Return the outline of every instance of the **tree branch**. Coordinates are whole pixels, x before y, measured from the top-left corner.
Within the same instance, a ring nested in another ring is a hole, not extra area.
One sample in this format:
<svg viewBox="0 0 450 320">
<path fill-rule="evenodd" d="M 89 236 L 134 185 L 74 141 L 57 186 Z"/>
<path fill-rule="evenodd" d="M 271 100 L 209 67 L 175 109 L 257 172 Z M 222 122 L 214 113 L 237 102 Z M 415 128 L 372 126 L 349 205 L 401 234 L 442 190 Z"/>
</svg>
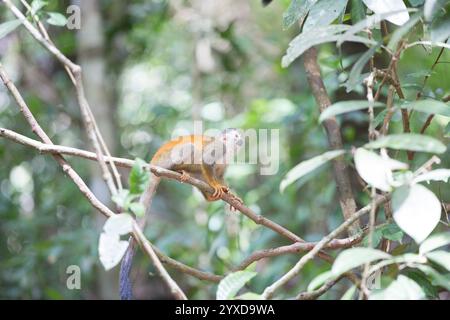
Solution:
<svg viewBox="0 0 450 320">
<path fill-rule="evenodd" d="M 3 68 L 2 64 L 0 62 L 0 77 L 7 88 L 10 92 L 17 103 L 21 112 L 22 113 L 35 134 L 46 144 L 53 145 L 52 141 L 44 131 L 37 121 L 14 84 L 9 78 Z M 145 237 L 135 222 L 133 228 L 133 235 L 143 249 L 149 256 L 152 261 L 159 272 L 163 280 L 177 299 L 186 299 L 185 294 L 173 280 L 161 264 L 157 256 L 153 250 L 150 242 Z M 98 200 L 82 179 L 59 152 L 52 155 L 63 169 L 63 170 L 73 181 L 90 203 L 102 213 L 106 216 L 109 217 L 116 214 Z"/>
<path fill-rule="evenodd" d="M 356 204 L 354 198 L 350 181 L 348 169 L 343 156 L 341 156 L 333 160 L 333 169 L 339 197 L 340 205 L 343 213 L 344 219 L 349 219 L 356 212 Z M 331 102 L 321 77 L 320 68 L 317 62 L 317 51 L 314 47 L 307 50 L 304 54 L 304 66 L 308 77 L 308 81 L 316 101 L 319 107 L 320 112 L 322 112 L 331 105 Z M 324 121 L 324 126 L 326 130 L 329 144 L 332 149 L 343 149 L 343 144 L 339 124 L 337 123 L 336 118 L 332 117 Z M 359 230 L 359 221 L 357 220 L 349 227 L 349 233 L 353 235 L 357 234 Z"/>
<path fill-rule="evenodd" d="M 297 275 L 298 275 L 305 265 L 308 262 L 313 259 L 316 254 L 322 249 L 333 239 L 352 225 L 356 221 L 361 217 L 370 212 L 372 207 L 371 205 L 368 205 L 358 211 L 354 214 L 337 228 L 326 236 L 314 246 L 314 248 L 306 254 L 298 261 L 296 265 L 278 280 L 271 285 L 266 288 L 262 294 L 263 298 L 268 299 L 272 298 L 275 292 L 290 280 Z M 378 206 L 386 201 L 391 197 L 388 196 L 381 196 L 375 200 L 375 205 Z"/>
<path fill-rule="evenodd" d="M 75 148 L 58 145 L 49 145 L 45 144 L 4 128 L 0 128 L 0 136 L 7 138 L 23 145 L 33 147 L 41 152 L 55 154 L 63 154 L 85 158 L 91 160 L 98 160 L 95 153 Z M 282 226 L 274 222 L 269 219 L 257 214 L 249 208 L 235 199 L 234 195 L 225 193 L 222 197 L 222 200 L 228 203 L 259 225 L 265 226 L 295 243 L 306 243 L 303 239 Z M 182 180 L 180 173 L 162 168 L 154 165 L 146 164 L 144 168 L 159 176 L 170 179 L 180 181 L 190 184 L 205 192 L 213 193 L 214 191 L 208 184 L 200 180 L 190 177 Z M 118 166 L 130 168 L 134 165 L 135 161 L 129 159 L 113 157 L 105 157 L 105 162 L 115 162 Z M 320 253 L 320 256 L 327 261 L 331 262 L 332 258 L 325 253 Z"/>
</svg>

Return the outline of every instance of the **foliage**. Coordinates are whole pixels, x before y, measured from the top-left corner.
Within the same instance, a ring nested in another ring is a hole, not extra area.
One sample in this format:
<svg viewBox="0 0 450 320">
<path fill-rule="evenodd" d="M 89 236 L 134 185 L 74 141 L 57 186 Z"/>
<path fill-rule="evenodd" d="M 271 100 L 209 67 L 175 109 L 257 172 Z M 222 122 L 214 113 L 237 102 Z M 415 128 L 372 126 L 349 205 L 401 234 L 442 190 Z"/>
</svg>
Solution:
<svg viewBox="0 0 450 320">
<path fill-rule="evenodd" d="M 392 194 L 392 206 L 379 207 L 370 249 L 368 236 L 353 248 L 336 250 L 337 258 L 332 266 L 318 260 L 305 266 L 299 279 L 279 292 L 280 297 L 289 298 L 302 291 L 312 291 L 349 270 L 361 270 L 365 263 L 382 272 L 380 287 L 372 290 L 369 299 L 437 299 L 449 286 L 449 236 L 447 210 L 450 199 L 448 184 L 449 170 L 450 80 L 448 76 L 450 1 L 359 1 L 278 1 L 263 9 L 257 2 L 233 1 L 233 8 L 215 0 L 211 10 L 202 10 L 201 0 L 174 6 L 170 1 L 99 2 L 103 18 L 103 59 L 112 95 L 108 106 L 116 136 L 108 138 L 108 144 L 116 146 L 114 154 L 137 159 L 131 171 L 120 170 L 126 188 L 112 199 L 126 217 L 144 215 L 137 200 L 149 179 L 142 167 L 159 146 L 174 135 L 192 130 L 192 119 L 202 119 L 206 128 L 280 128 L 280 166 L 277 175 L 260 177 L 258 165 L 230 166 L 225 180 L 251 209 L 279 223 L 308 241 L 318 241 L 343 221 L 332 166 L 323 164 L 344 157 L 349 168 L 356 201 L 360 207 L 372 203 L 369 189 Z M 125 249 L 123 237 L 130 229 L 117 230 L 112 221 L 94 220 L 94 210 L 49 156 L 0 138 L 0 206 L 0 298 L 99 298 L 104 268 L 116 265 Z M 145 234 L 159 248 L 173 259 L 209 272 L 225 274 L 256 250 L 287 245 L 278 235 L 240 215 L 229 214 L 221 202 L 205 203 L 198 191 L 177 182 L 163 181 L 156 197 Z M 26 32 L 2 5 L 0 29 L 2 64 L 16 73 L 15 80 L 37 119 L 52 139 L 64 145 L 87 149 L 83 126 L 70 81 L 62 69 Z M 258 262 L 257 272 L 243 271 L 229 274 L 218 286 L 169 270 L 191 298 L 254 299 L 298 261 L 299 255 L 283 255 Z M 70 57 L 81 54 L 74 30 L 65 29 L 67 1 L 33 1 L 27 18 L 37 15 L 61 50 Z M 323 79 L 333 104 L 321 115 L 307 84 L 301 61 L 305 51 L 314 46 L 320 48 L 319 59 Z M 33 137 L 4 87 L 0 85 L 0 126 Z M 147 258 L 139 257 L 139 289 L 149 297 L 160 297 L 148 277 L 154 270 Z M 322 124 L 326 119 L 338 122 L 344 141 L 344 150 L 330 150 Z M 341 280 L 321 297 L 325 299 L 355 299 L 360 290 Z M 83 290 L 68 290 L 65 285 L 67 265 L 81 266 Z M 68 158 L 94 191 L 101 182 L 90 178 L 94 169 L 87 160 Z M 379 71 L 374 80 L 375 102 L 367 100 L 368 78 L 374 67 Z M 441 162 L 422 168 L 423 164 L 436 154 Z M 404 127 L 404 111 L 409 112 L 410 133 Z M 390 116 L 387 134 L 382 134 L 383 121 Z M 369 124 L 378 132 L 375 136 L 368 135 Z M 246 294 L 237 295 L 247 282 Z M 383 75 L 391 72 L 393 76 L 383 81 Z M 99 193 L 103 201 L 109 196 Z"/>
</svg>

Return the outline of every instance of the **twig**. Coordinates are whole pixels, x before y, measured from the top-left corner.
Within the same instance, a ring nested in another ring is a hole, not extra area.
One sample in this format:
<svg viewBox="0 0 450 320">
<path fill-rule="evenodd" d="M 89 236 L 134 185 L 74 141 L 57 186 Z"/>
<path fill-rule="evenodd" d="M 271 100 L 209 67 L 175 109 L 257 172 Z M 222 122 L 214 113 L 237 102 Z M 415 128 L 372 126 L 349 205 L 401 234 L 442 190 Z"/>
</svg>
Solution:
<svg viewBox="0 0 450 320">
<path fill-rule="evenodd" d="M 326 236 L 322 238 L 322 240 L 317 243 L 313 249 L 306 254 L 299 260 L 295 266 L 279 279 L 271 285 L 266 288 L 262 294 L 263 298 L 268 299 L 272 298 L 275 292 L 290 280 L 297 275 L 302 270 L 306 263 L 313 259 L 315 255 L 329 243 L 333 239 L 352 225 L 354 221 L 358 220 L 358 219 L 371 211 L 372 205 L 368 205 L 363 208 L 359 210 L 337 228 Z M 375 203 L 377 206 L 383 203 L 389 199 L 389 196 L 381 196 L 376 199 Z"/>
<path fill-rule="evenodd" d="M 2 64 L 0 62 L 0 77 L 5 85 L 8 89 L 17 103 L 21 112 L 24 116 L 34 133 L 46 144 L 53 145 L 52 141 L 44 131 L 37 121 L 14 84 L 9 78 L 3 68 Z M 61 154 L 55 153 L 53 156 L 63 169 L 64 172 L 71 178 L 82 193 L 94 207 L 106 216 L 109 217 L 116 214 L 98 200 L 82 179 L 64 158 Z M 142 246 L 153 262 L 161 275 L 164 281 L 175 296 L 180 299 L 186 296 L 185 295 L 175 282 L 171 278 L 159 261 L 157 257 L 151 248 L 149 249 L 150 242 L 145 237 L 140 229 L 135 227 L 136 223 L 134 222 L 133 235 Z"/>
<path fill-rule="evenodd" d="M 356 203 L 354 198 L 350 181 L 348 169 L 343 156 L 333 159 L 333 169 L 341 208 L 343 213 L 344 219 L 348 219 L 356 212 Z M 308 77 L 308 81 L 316 101 L 319 107 L 321 113 L 332 104 L 327 93 L 325 86 L 321 77 L 320 68 L 317 62 L 317 51 L 314 47 L 307 50 L 304 54 L 304 66 Z M 343 149 L 343 144 L 339 125 L 335 118 L 330 118 L 324 121 L 324 126 L 326 130 L 329 144 L 332 149 Z M 349 229 L 350 235 L 358 234 L 359 228 L 359 221 L 355 220 L 353 224 Z"/>
<path fill-rule="evenodd" d="M 332 279 L 327 281 L 319 288 L 310 292 L 303 292 L 299 293 L 296 297 L 297 300 L 315 300 L 329 290 L 338 282 L 343 278 L 344 278 L 344 274 L 336 279 Z"/>
<path fill-rule="evenodd" d="M 368 130 L 369 136 L 369 140 L 371 140 L 376 139 L 377 135 L 377 133 L 374 124 L 374 103 L 373 90 L 375 74 L 374 72 L 371 72 L 367 78 L 364 81 L 366 85 L 367 89 L 367 97 L 369 104 L 368 110 L 369 116 L 369 126 Z"/>
<path fill-rule="evenodd" d="M 90 160 L 96 160 L 96 154 L 92 152 L 70 147 L 58 145 L 48 145 L 27 137 L 8 129 L 0 128 L 0 136 L 25 146 L 33 147 L 41 153 L 62 154 L 84 158 Z M 317 243 L 303 242 L 295 242 L 294 244 L 276 248 L 260 250 L 253 253 L 238 266 L 232 270 L 236 271 L 244 269 L 253 262 L 261 259 L 285 254 L 308 251 L 314 247 Z M 189 274 L 202 280 L 206 280 L 216 282 L 220 281 L 223 277 L 198 270 L 183 264 L 165 255 L 157 247 L 153 246 L 154 250 L 161 260 L 161 261 L 182 272 Z M 358 235 L 343 239 L 334 239 L 324 248 L 329 249 L 345 248 L 353 245 L 361 241 L 363 233 L 358 234 Z M 179 181 L 181 176 L 179 173 L 147 164 L 144 168 L 160 175 L 163 177 Z M 114 157 L 105 157 L 105 161 L 108 163 L 112 161 L 119 167 L 132 168 L 136 161 L 130 159 Z M 201 182 L 194 179 L 186 182 L 201 188 L 207 187 Z"/>
<path fill-rule="evenodd" d="M 0 136 L 4 137 L 24 145 L 32 147 L 44 153 L 63 154 L 85 158 L 91 160 L 97 160 L 97 156 L 95 153 L 75 148 L 57 145 L 47 145 L 12 131 L 4 128 L 0 128 Z M 304 243 L 303 239 L 285 228 L 269 219 L 255 213 L 249 208 L 237 201 L 232 194 L 224 194 L 221 199 L 230 204 L 256 223 L 265 226 L 295 243 L 297 242 Z M 146 164 L 144 168 L 159 176 L 174 180 L 181 181 L 181 174 L 177 172 L 165 169 L 154 165 Z M 182 181 L 196 187 L 205 192 L 213 193 L 214 191 L 209 185 L 202 181 L 191 177 Z M 135 161 L 129 159 L 113 157 L 105 157 L 105 162 L 115 162 L 118 166 L 130 168 L 134 165 Z M 319 254 L 327 261 L 331 262 L 333 260 L 326 253 Z"/>
<path fill-rule="evenodd" d="M 373 88 L 374 72 L 371 72 L 369 76 L 366 80 L 367 92 L 367 99 L 369 103 L 369 141 L 376 138 L 376 134 L 373 122 L 374 122 L 374 118 L 373 103 L 374 103 Z M 375 225 L 377 205 L 376 204 L 376 189 L 372 185 L 371 190 L 371 206 L 369 218 L 368 244 L 370 248 L 373 246 L 373 237 Z M 364 266 L 363 271 L 361 282 L 360 291 L 361 293 L 366 294 L 367 291 L 366 282 L 369 275 L 370 263 L 366 263 Z"/>
<path fill-rule="evenodd" d="M 394 88 L 391 84 L 391 86 L 389 86 L 386 104 L 387 106 L 387 112 L 383 121 L 383 124 L 381 130 L 381 134 L 383 135 L 387 135 L 389 129 L 389 125 L 391 120 L 394 113 L 393 103 L 394 99 Z"/>
<path fill-rule="evenodd" d="M 53 145 L 51 140 L 38 123 L 15 86 L 11 81 L 5 72 L 1 63 L 0 64 L 0 77 L 5 85 L 8 89 L 17 103 L 21 111 L 32 130 L 46 145 Z M 102 203 L 96 197 L 87 186 L 80 176 L 76 172 L 64 158 L 61 154 L 53 154 L 54 158 L 62 168 L 65 173 L 72 179 L 82 193 L 92 205 L 95 208 L 108 217 L 114 214 L 111 210 Z"/>
<path fill-rule="evenodd" d="M 174 281 L 162 265 L 151 244 L 146 238 L 139 227 L 136 221 L 133 224 L 133 233 L 134 237 L 148 255 L 152 261 L 159 273 L 161 277 L 168 286 L 172 294 L 179 300 L 187 300 L 187 298 L 183 291 L 179 288 L 178 284 Z"/>
<path fill-rule="evenodd" d="M 98 162 L 102 172 L 102 176 L 108 186 L 111 194 L 117 193 L 117 188 L 113 181 L 112 176 L 103 158 L 102 146 L 105 151 L 109 156 L 109 152 L 102 138 L 88 103 L 85 97 L 82 78 L 82 71 L 80 66 L 74 63 L 68 58 L 53 44 L 45 31 L 43 35 L 31 24 L 17 7 L 9 0 L 2 0 L 12 12 L 22 23 L 35 39 L 56 57 L 65 67 L 74 84 L 77 94 L 77 98 L 83 118 L 87 132 L 98 158 Z M 112 167 L 117 181 L 118 186 L 121 187 L 120 177 L 118 175 L 118 171 Z"/>
<path fill-rule="evenodd" d="M 243 261 L 233 270 L 236 271 L 243 270 L 247 267 L 254 262 L 265 258 L 277 256 L 285 254 L 303 252 L 309 251 L 313 249 L 317 244 L 317 242 L 307 242 L 303 243 L 295 243 L 291 245 L 274 248 L 259 250 L 254 252 Z M 325 245 L 323 249 L 330 249 L 347 248 L 352 246 L 362 241 L 363 235 L 365 234 L 361 232 L 360 234 L 343 239 L 334 239 Z"/>
</svg>

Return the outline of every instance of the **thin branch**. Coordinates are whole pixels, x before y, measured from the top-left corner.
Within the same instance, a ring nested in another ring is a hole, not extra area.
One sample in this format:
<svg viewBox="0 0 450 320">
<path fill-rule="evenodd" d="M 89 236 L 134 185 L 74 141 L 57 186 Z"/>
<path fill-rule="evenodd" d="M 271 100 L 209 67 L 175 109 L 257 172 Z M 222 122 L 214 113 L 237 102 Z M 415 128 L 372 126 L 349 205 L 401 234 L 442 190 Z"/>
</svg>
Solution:
<svg viewBox="0 0 450 320">
<path fill-rule="evenodd" d="M 344 219 L 349 219 L 356 212 L 356 203 L 354 198 L 350 181 L 348 169 L 343 156 L 333 159 L 333 169 L 339 197 L 340 205 L 343 213 Z M 307 50 L 304 54 L 304 66 L 308 77 L 308 81 L 316 101 L 321 113 L 332 104 L 331 102 L 322 79 L 319 66 L 317 60 L 317 51 L 314 47 Z M 332 149 L 343 149 L 343 144 L 339 125 L 335 118 L 330 118 L 324 121 L 324 126 L 326 130 L 329 144 Z M 359 221 L 355 220 L 353 224 L 349 229 L 351 235 L 357 234 L 359 230 Z"/>
<path fill-rule="evenodd" d="M 134 237 L 148 255 L 152 261 L 159 273 L 161 277 L 167 284 L 172 294 L 179 300 L 187 300 L 187 298 L 183 291 L 179 288 L 178 284 L 174 281 L 165 269 L 154 250 L 151 243 L 148 241 L 136 222 L 133 222 L 133 233 Z"/>
<path fill-rule="evenodd" d="M 0 62 L 0 77 L 5 85 L 6 86 L 17 103 L 21 112 L 30 126 L 33 132 L 47 145 L 52 145 L 54 144 L 38 123 L 23 99 L 21 95 L 15 86 L 8 77 Z M 82 193 L 92 205 L 95 208 L 108 217 L 112 216 L 114 213 L 100 201 L 97 198 L 91 191 L 79 175 L 64 158 L 61 154 L 53 154 L 54 158 L 62 168 L 65 173 L 70 177 Z"/>
<path fill-rule="evenodd" d="M 82 71 L 80 66 L 74 63 L 61 52 L 52 42 L 45 31 L 43 36 L 26 18 L 18 8 L 9 0 L 2 0 L 12 12 L 22 23 L 35 39 L 56 57 L 66 68 L 72 81 L 75 80 L 74 85 L 76 90 L 77 98 L 83 118 L 88 136 L 93 146 L 98 158 L 98 162 L 102 172 L 102 176 L 106 183 L 112 195 L 117 194 L 117 188 L 113 181 L 112 176 L 104 160 L 102 146 L 105 152 L 109 156 L 109 152 L 99 131 L 91 110 L 85 96 L 82 78 Z M 121 186 L 120 178 L 116 169 L 113 169 L 117 182 L 118 186 Z"/>
<path fill-rule="evenodd" d="M 0 136 L 7 138 L 23 145 L 32 147 L 44 153 L 63 154 L 85 158 L 91 160 L 98 160 L 95 153 L 75 148 L 57 145 L 47 145 L 12 131 L 4 128 L 0 128 Z M 231 205 L 241 212 L 256 223 L 265 226 L 295 243 L 297 242 L 304 243 L 304 240 L 284 227 L 274 222 L 269 219 L 257 214 L 236 199 L 234 195 L 225 193 L 222 197 L 223 200 Z M 186 180 L 181 178 L 181 174 L 177 172 L 165 169 L 154 165 L 146 164 L 144 168 L 159 176 L 170 179 L 184 182 L 192 185 L 206 192 L 213 193 L 214 191 L 208 184 L 200 180 L 190 177 Z M 118 166 L 130 168 L 134 165 L 135 161 L 129 159 L 113 157 L 105 157 L 105 162 L 115 162 Z M 327 261 L 331 262 L 332 258 L 325 253 L 320 253 L 320 256 Z"/>
<path fill-rule="evenodd" d="M 363 208 L 359 210 L 337 228 L 326 236 L 314 246 L 314 248 L 306 254 L 299 260 L 295 266 L 279 279 L 271 285 L 266 288 L 262 294 L 263 298 L 268 299 L 272 298 L 275 292 L 279 289 L 294 277 L 299 274 L 307 262 L 313 259 L 317 253 L 321 250 L 332 240 L 347 229 L 356 221 L 361 217 L 370 212 L 372 205 L 368 205 Z M 375 200 L 375 204 L 378 206 L 382 204 L 389 199 L 389 196 L 381 196 Z"/>
<path fill-rule="evenodd" d="M 33 147 L 41 153 L 60 154 L 79 157 L 95 161 L 97 160 L 95 153 L 75 148 L 58 145 L 51 145 L 45 144 L 5 128 L 0 128 L 0 136 L 25 146 Z M 261 259 L 285 254 L 310 251 L 317 243 L 301 242 L 295 242 L 294 244 L 270 249 L 260 250 L 253 253 L 238 266 L 232 270 L 236 271 L 242 270 L 252 263 Z M 154 250 L 162 262 L 167 264 L 181 272 L 191 275 L 202 280 L 217 282 L 221 280 L 223 276 L 216 275 L 198 270 L 188 266 L 165 255 L 157 247 L 153 246 Z M 330 249 L 347 248 L 361 241 L 363 233 L 349 238 L 332 240 L 325 248 Z M 180 174 L 175 172 L 151 165 L 145 165 L 145 169 L 161 175 L 163 177 L 180 181 Z M 132 168 L 136 161 L 130 159 L 114 157 L 105 157 L 105 161 L 108 163 L 112 161 L 119 167 Z M 185 181 L 196 186 L 201 188 L 205 186 L 200 181 L 198 185 L 194 185 L 199 181 Z"/>
<path fill-rule="evenodd" d="M 339 281 L 344 278 L 344 275 L 342 275 L 336 279 L 331 279 L 326 282 L 319 288 L 315 290 L 308 292 L 303 292 L 299 293 L 296 297 L 297 300 L 314 300 L 318 298 L 333 287 Z"/>
<path fill-rule="evenodd" d="M 21 112 L 30 126 L 33 132 L 46 144 L 53 145 L 51 140 L 39 124 L 32 113 L 18 90 L 12 81 L 11 81 L 0 63 L 0 77 L 17 103 Z M 56 161 L 60 164 L 64 171 L 73 181 L 82 193 L 94 207 L 106 216 L 109 217 L 116 214 L 98 200 L 82 179 L 64 158 L 61 154 L 57 153 L 58 154 L 52 154 Z M 139 229 L 134 222 L 133 231 L 133 235 L 141 245 L 143 249 L 148 255 L 158 270 L 162 278 L 176 298 L 181 299 L 186 298 L 183 292 L 173 280 L 161 264 L 153 250 L 150 243 L 145 237 L 140 229 Z"/>
<path fill-rule="evenodd" d="M 243 261 L 242 261 L 240 265 L 235 268 L 234 271 L 244 270 L 247 267 L 254 262 L 265 258 L 283 255 L 309 251 L 313 249 L 317 244 L 317 242 L 307 242 L 303 243 L 295 243 L 291 245 L 283 246 L 275 248 L 266 249 L 260 250 L 254 252 Z M 352 246 L 362 241 L 364 234 L 362 231 L 360 234 L 346 238 L 342 239 L 334 239 L 325 245 L 323 249 L 338 249 L 347 248 Z"/>
<path fill-rule="evenodd" d="M 387 112 L 384 118 L 383 123 L 381 130 L 381 134 L 383 135 L 387 135 L 389 129 L 389 125 L 393 115 L 394 115 L 394 109 L 393 105 L 394 97 L 394 88 L 391 84 L 388 90 L 387 101 L 386 99 Z"/>
</svg>

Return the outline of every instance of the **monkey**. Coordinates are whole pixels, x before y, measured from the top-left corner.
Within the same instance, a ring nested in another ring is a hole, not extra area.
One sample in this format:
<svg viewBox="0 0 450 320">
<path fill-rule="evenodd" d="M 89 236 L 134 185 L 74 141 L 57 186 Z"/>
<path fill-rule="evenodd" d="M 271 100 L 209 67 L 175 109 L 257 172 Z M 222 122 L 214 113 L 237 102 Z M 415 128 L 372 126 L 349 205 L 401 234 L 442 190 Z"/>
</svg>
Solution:
<svg viewBox="0 0 450 320">
<path fill-rule="evenodd" d="M 211 194 L 204 191 L 200 190 L 204 197 L 208 201 L 215 201 L 221 198 L 224 193 L 229 193 L 231 189 L 225 184 L 224 176 L 227 165 L 227 157 L 234 155 L 243 144 L 243 138 L 237 129 L 233 128 L 229 128 L 224 130 L 215 137 L 203 135 L 194 135 L 182 136 L 167 142 L 158 149 L 151 159 L 150 164 L 181 173 L 181 183 L 192 177 L 204 181 L 213 188 L 214 192 Z M 132 300 L 132 287 L 130 279 L 130 273 L 132 265 L 132 261 L 136 250 L 136 243 L 134 239 L 130 237 L 128 248 L 123 258 L 121 265 L 119 279 L 119 295 L 122 300 Z M 153 173 L 151 173 L 149 183 L 142 195 L 140 201 L 148 213 L 153 197 L 160 182 L 161 178 Z M 233 198 L 242 203 L 242 200 L 233 194 Z M 141 227 L 145 222 L 145 216 L 140 222 Z"/>
</svg>

